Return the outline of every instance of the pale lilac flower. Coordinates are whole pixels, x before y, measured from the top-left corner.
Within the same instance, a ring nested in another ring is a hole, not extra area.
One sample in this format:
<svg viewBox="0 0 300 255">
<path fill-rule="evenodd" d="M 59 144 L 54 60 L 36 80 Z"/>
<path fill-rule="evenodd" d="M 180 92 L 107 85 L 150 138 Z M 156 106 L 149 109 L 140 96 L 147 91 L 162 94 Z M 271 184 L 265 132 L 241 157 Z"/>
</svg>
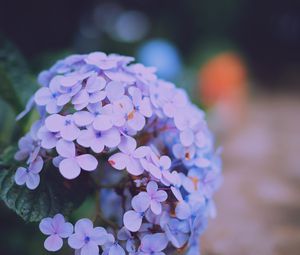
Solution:
<svg viewBox="0 0 300 255">
<path fill-rule="evenodd" d="M 64 217 L 60 214 L 56 214 L 53 218 L 45 218 L 40 222 L 39 227 L 41 232 L 46 235 L 49 235 L 45 241 L 44 244 L 45 249 L 49 251 L 57 251 L 62 248 L 63 242 L 62 238 L 68 238 L 73 232 L 73 225 L 70 223 L 65 221 Z"/>
<path fill-rule="evenodd" d="M 62 140 L 59 140 L 56 146 L 57 153 L 64 158 L 60 161 L 59 166 L 60 173 L 67 179 L 73 179 L 79 176 L 81 169 L 85 170 L 86 171 L 92 171 L 96 169 L 98 164 L 98 163 L 97 159 L 93 156 L 89 154 L 85 154 L 77 156 L 76 157 L 75 145 L 73 142 Z"/>
<path fill-rule="evenodd" d="M 59 106 L 63 106 L 70 102 L 73 97 L 78 94 L 82 87 L 82 85 L 80 84 L 76 84 L 75 86 L 69 87 L 60 86 L 59 89 L 60 94 L 57 99 L 57 105 Z"/>
<path fill-rule="evenodd" d="M 57 76 L 50 81 L 49 87 L 43 87 L 38 90 L 35 94 L 35 100 L 36 104 L 42 106 L 46 106 L 46 111 L 51 114 L 56 113 L 58 113 L 62 108 L 62 106 L 58 106 L 57 103 L 58 98 L 60 94 L 59 88 L 60 86 L 59 77 Z"/>
<path fill-rule="evenodd" d="M 139 159 L 146 156 L 149 152 L 149 148 L 146 146 L 142 146 L 138 148 L 136 148 L 136 143 L 135 139 L 128 136 L 128 137 L 123 136 L 120 145 L 119 143 L 119 148 L 121 152 L 116 153 L 110 157 L 108 161 L 111 165 L 113 167 L 116 169 L 121 170 L 126 169 L 131 174 L 136 176 L 141 175 L 144 171 Z"/>
<path fill-rule="evenodd" d="M 37 136 L 41 141 L 41 147 L 45 149 L 50 149 L 55 148 L 57 143 L 60 138 L 60 137 L 59 133 L 55 132 L 51 132 L 44 126 L 42 126 L 39 130 L 37 134 Z"/>
<path fill-rule="evenodd" d="M 125 255 L 125 251 L 124 250 L 116 240 L 115 242 L 115 239 L 113 235 L 112 234 L 108 234 L 108 241 L 102 246 L 103 250 L 103 251 L 102 255 Z"/>
<path fill-rule="evenodd" d="M 117 67 L 117 65 L 120 60 L 119 58 L 115 57 L 112 55 L 107 56 L 105 53 L 99 52 L 95 52 L 88 54 L 88 55 L 85 59 L 86 63 L 92 65 L 96 66 L 100 69 L 102 70 L 106 70 L 111 69 Z"/>
<path fill-rule="evenodd" d="M 62 87 L 63 86 L 69 88 L 81 83 L 82 81 L 95 73 L 94 71 L 90 71 L 88 72 L 80 73 L 76 72 L 70 73 L 66 75 L 62 76 L 57 76 L 57 78 L 58 80 Z"/>
<path fill-rule="evenodd" d="M 162 202 L 166 201 L 168 196 L 166 192 L 162 190 L 158 190 L 158 186 L 156 182 L 152 181 L 150 182 L 149 182 L 146 188 L 148 194 L 150 198 L 150 207 L 153 213 L 157 215 L 161 214 L 162 210 L 161 202 Z"/>
<path fill-rule="evenodd" d="M 102 90 L 106 87 L 106 82 L 104 78 L 100 76 L 92 75 L 94 76 L 92 76 L 88 78 L 85 86 L 78 94 L 73 97 L 72 102 L 73 105 L 76 110 L 80 110 L 89 105 L 87 104 L 94 103 L 98 103 L 102 101 L 106 96 L 106 91 Z"/>
<path fill-rule="evenodd" d="M 134 242 L 134 238 L 130 231 L 125 228 L 127 227 L 122 227 L 118 232 L 117 236 L 119 241 L 126 241 L 126 248 L 127 252 L 135 252 L 136 250 L 135 244 Z"/>
<path fill-rule="evenodd" d="M 30 133 L 28 133 L 18 141 L 18 144 L 19 150 L 16 152 L 15 157 L 16 160 L 21 161 L 27 159 L 34 150 L 36 147 L 36 143 L 34 139 L 32 137 Z"/>
<path fill-rule="evenodd" d="M 177 200 L 178 200 L 175 210 L 176 217 L 179 219 L 183 220 L 188 219 L 191 215 L 191 209 L 188 203 L 184 200 L 180 191 L 174 187 L 171 187 L 172 192 Z"/>
<path fill-rule="evenodd" d="M 77 142 L 84 147 L 90 147 L 94 152 L 99 153 L 103 151 L 105 147 L 106 146 L 110 148 L 116 147 L 120 142 L 121 140 L 119 131 L 115 128 L 112 128 L 106 131 L 100 131 L 96 130 L 92 127 L 88 127 L 88 129 L 84 130 L 82 130 L 80 135 L 77 139 Z"/>
<path fill-rule="evenodd" d="M 26 184 L 27 188 L 33 190 L 38 186 L 40 182 L 40 178 L 39 174 L 42 169 L 44 164 L 43 160 L 39 155 L 29 166 L 28 168 L 20 167 L 17 170 L 15 174 L 15 180 L 16 184 L 21 185 L 22 185 Z"/>
<path fill-rule="evenodd" d="M 76 222 L 74 229 L 75 229 L 75 233 L 71 235 L 68 239 L 68 242 L 69 246 L 75 249 L 80 249 L 80 255 L 98 255 L 99 253 L 99 245 L 104 245 L 108 240 L 108 236 L 107 232 L 104 228 L 100 227 L 93 227 L 93 223 L 88 219 L 80 219 L 80 220 Z"/>
<path fill-rule="evenodd" d="M 78 138 L 79 134 L 80 134 L 80 130 L 76 125 L 75 123 L 72 115 L 63 116 L 58 114 L 53 114 L 46 118 L 45 123 L 46 128 L 50 131 L 55 133 L 59 132 L 62 138 L 68 141 L 72 141 Z"/>
<path fill-rule="evenodd" d="M 151 156 L 151 161 L 143 159 L 141 161 L 142 164 L 145 169 L 146 170 L 156 178 L 162 181 L 163 181 L 163 183 L 167 185 L 173 182 L 173 177 L 169 170 L 170 170 L 171 164 L 171 159 L 167 156 L 164 155 L 159 158 L 152 151 Z"/>
<path fill-rule="evenodd" d="M 167 247 L 168 243 L 168 239 L 167 239 L 165 234 L 161 233 L 155 233 L 157 234 L 147 235 L 146 235 L 142 238 L 141 243 L 139 255 L 165 255 L 164 251 L 163 253 L 162 251 Z"/>
<path fill-rule="evenodd" d="M 140 64 L 131 64 L 125 69 L 129 72 L 135 75 L 137 78 L 138 79 L 145 83 L 147 83 L 155 81 L 157 78 L 155 74 L 156 68 L 154 67 L 145 67 L 144 65 Z"/>
<path fill-rule="evenodd" d="M 182 247 L 186 244 L 189 239 L 190 227 L 190 225 L 188 221 L 180 221 L 177 219 L 173 219 L 173 218 L 169 220 L 169 221 L 164 227 L 165 232 L 167 237 L 172 244 L 177 248 L 181 248 Z"/>
<path fill-rule="evenodd" d="M 133 129 L 138 131 L 142 130 L 146 122 L 145 119 L 146 116 L 148 118 L 152 116 L 152 108 L 149 97 L 142 97 L 142 95 L 141 91 L 137 88 L 132 86 L 128 90 L 133 102 L 134 108 L 128 115 L 128 125 Z"/>
<path fill-rule="evenodd" d="M 135 210 L 130 210 L 125 213 L 123 219 L 124 226 L 129 230 L 129 231 L 134 232 L 138 231 L 140 229 L 145 212 L 149 207 L 150 203 L 150 199 L 148 194 L 145 192 L 141 192 L 132 199 L 131 203 L 132 207 Z"/>
</svg>

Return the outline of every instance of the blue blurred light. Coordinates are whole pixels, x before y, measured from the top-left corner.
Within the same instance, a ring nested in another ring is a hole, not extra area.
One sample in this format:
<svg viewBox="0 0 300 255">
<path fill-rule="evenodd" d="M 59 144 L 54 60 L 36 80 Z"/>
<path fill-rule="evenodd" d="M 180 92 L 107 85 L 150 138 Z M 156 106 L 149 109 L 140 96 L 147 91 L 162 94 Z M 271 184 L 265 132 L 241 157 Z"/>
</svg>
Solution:
<svg viewBox="0 0 300 255">
<path fill-rule="evenodd" d="M 165 40 L 161 39 L 154 39 L 149 41 L 142 45 L 138 51 L 137 56 L 138 61 L 142 63 L 147 66 L 154 66 L 157 68 L 157 72 L 160 78 L 171 80 L 177 79 L 180 75 L 182 68 L 181 60 L 177 48 L 173 44 Z"/>
</svg>

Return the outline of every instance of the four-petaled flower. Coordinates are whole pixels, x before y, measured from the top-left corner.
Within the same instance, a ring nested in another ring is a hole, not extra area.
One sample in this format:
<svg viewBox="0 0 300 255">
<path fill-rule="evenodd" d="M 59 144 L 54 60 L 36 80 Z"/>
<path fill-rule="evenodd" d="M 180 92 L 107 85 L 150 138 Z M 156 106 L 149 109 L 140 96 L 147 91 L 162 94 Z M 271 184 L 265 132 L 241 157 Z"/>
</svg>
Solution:
<svg viewBox="0 0 300 255">
<path fill-rule="evenodd" d="M 48 235 L 50 236 L 45 240 L 44 245 L 45 249 L 49 251 L 57 251 L 62 247 L 63 243 L 62 237 L 63 238 L 67 238 L 72 234 L 73 230 L 73 226 L 70 222 L 65 222 L 64 216 L 60 214 L 56 214 L 53 218 L 48 217 L 43 219 L 42 220 L 39 225 L 40 230 L 43 234 Z"/>
<path fill-rule="evenodd" d="M 107 232 L 104 228 L 100 227 L 93 227 L 93 223 L 88 219 L 80 219 L 80 220 L 76 222 L 74 229 L 75 229 L 75 233 L 71 235 L 68 239 L 68 242 L 69 246 L 75 249 L 80 250 L 80 255 L 98 255 L 99 253 L 99 245 L 103 245 L 107 242 L 108 238 L 108 236 Z"/>
</svg>

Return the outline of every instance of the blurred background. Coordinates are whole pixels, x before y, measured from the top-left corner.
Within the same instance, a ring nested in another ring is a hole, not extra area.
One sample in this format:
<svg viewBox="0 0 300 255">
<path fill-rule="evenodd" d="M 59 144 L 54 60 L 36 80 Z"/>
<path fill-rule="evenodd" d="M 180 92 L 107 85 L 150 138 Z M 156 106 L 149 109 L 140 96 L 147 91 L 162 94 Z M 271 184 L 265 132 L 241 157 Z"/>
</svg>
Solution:
<svg viewBox="0 0 300 255">
<path fill-rule="evenodd" d="M 0 34 L 18 48 L 17 54 L 23 55 L 25 61 L 19 67 L 27 72 L 31 80 L 43 69 L 48 68 L 58 59 L 72 53 L 85 53 L 97 50 L 135 56 L 136 60 L 147 65 L 157 67 L 159 76 L 187 89 L 193 101 L 206 110 L 210 127 L 216 133 L 217 143 L 223 147 L 224 169 L 224 184 L 216 196 L 218 213 L 217 218 L 210 221 L 208 229 L 202 237 L 202 254 L 207 255 L 287 255 L 298 255 L 300 248 L 300 133 L 300 0 L 212 0 L 208 1 L 196 0 L 185 1 L 175 0 L 127 0 L 111 1 L 89 0 L 82 1 L 68 0 L 21 1 L 13 0 L 0 0 Z M 2 255 L 33 254 L 42 250 L 43 237 L 37 233 L 35 224 L 25 224 L 1 204 L 0 209 L 0 249 Z M 14 137 L 15 111 L 0 100 L 0 147 L 1 151 Z M 22 100 L 25 101 L 36 88 L 34 84 L 21 87 Z M 2 51 L 6 45 L 0 42 L 0 61 Z"/>
</svg>

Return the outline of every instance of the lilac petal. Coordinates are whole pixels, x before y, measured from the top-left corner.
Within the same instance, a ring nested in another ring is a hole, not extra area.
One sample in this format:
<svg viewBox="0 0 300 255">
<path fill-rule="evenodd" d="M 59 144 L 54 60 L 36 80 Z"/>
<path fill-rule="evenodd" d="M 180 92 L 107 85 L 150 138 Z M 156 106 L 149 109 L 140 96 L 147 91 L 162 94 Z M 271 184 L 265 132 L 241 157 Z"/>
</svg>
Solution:
<svg viewBox="0 0 300 255">
<path fill-rule="evenodd" d="M 45 240 L 44 245 L 45 249 L 49 251 L 58 251 L 63 246 L 63 242 L 62 238 L 60 238 L 57 234 L 55 235 L 51 235 Z"/>
<path fill-rule="evenodd" d="M 148 98 L 144 98 L 140 103 L 139 111 L 146 117 L 148 117 L 148 118 L 152 116 L 153 112 L 152 111 L 152 107 L 150 101 L 150 99 Z"/>
<path fill-rule="evenodd" d="M 95 227 L 90 233 L 90 237 L 91 241 L 92 241 L 98 244 L 99 245 L 104 245 L 107 241 L 107 231 L 102 227 Z"/>
<path fill-rule="evenodd" d="M 176 217 L 179 219 L 184 220 L 190 217 L 191 213 L 191 211 L 189 205 L 184 201 L 182 201 L 178 203 L 175 210 Z"/>
<path fill-rule="evenodd" d="M 147 192 L 150 196 L 155 195 L 156 191 L 157 193 L 158 187 L 158 186 L 156 182 L 152 181 L 150 181 L 147 185 L 146 189 L 147 191 Z"/>
<path fill-rule="evenodd" d="M 134 111 L 129 115 L 128 120 L 128 125 L 133 129 L 137 131 L 138 131 L 142 130 L 145 125 L 145 119 L 143 115 L 136 111 Z"/>
<path fill-rule="evenodd" d="M 50 101 L 46 106 L 46 111 L 51 114 L 53 114 L 57 113 L 63 108 L 62 106 L 58 106 L 55 101 Z"/>
<path fill-rule="evenodd" d="M 106 92 L 104 91 L 97 91 L 99 92 L 95 92 L 89 95 L 89 103 L 96 103 L 102 101 L 106 96 Z"/>
<path fill-rule="evenodd" d="M 41 147 L 47 149 L 51 149 L 55 147 L 58 139 L 56 137 L 55 133 L 49 132 L 46 128 L 45 126 L 44 126 L 40 128 L 37 135 L 40 140 L 41 138 Z"/>
<path fill-rule="evenodd" d="M 88 243 L 84 245 L 81 249 L 81 255 L 99 255 L 99 249 L 98 245 L 93 242 L 88 242 Z"/>
<path fill-rule="evenodd" d="M 40 176 L 37 174 L 30 173 L 27 175 L 26 184 L 26 185 L 28 189 L 33 190 L 39 185 L 40 181 Z"/>
<path fill-rule="evenodd" d="M 134 151 L 132 155 L 133 155 L 134 158 L 141 158 L 145 157 L 150 154 L 150 148 L 147 146 L 141 146 L 139 147 Z"/>
<path fill-rule="evenodd" d="M 58 102 L 56 102 L 58 106 L 63 106 L 67 104 L 71 99 L 71 98 L 70 94 L 63 94 L 59 96 L 58 95 L 57 101 Z"/>
<path fill-rule="evenodd" d="M 111 101 L 109 102 L 113 102 L 119 99 L 124 95 L 125 91 L 123 84 L 119 82 L 113 81 L 112 81 L 108 83 L 106 87 L 107 98 Z"/>
<path fill-rule="evenodd" d="M 169 169 L 171 166 L 171 159 L 167 156 L 163 155 L 165 156 L 161 156 L 159 160 L 160 165 L 163 166 L 164 169 Z"/>
<path fill-rule="evenodd" d="M 19 167 L 16 172 L 15 174 L 15 178 L 14 176 L 16 184 L 20 185 L 24 185 L 26 181 L 27 177 L 27 169 L 23 167 Z"/>
<path fill-rule="evenodd" d="M 162 175 L 162 174 L 159 168 L 150 163 L 145 165 L 144 164 L 145 169 L 149 172 L 155 177 L 159 179 L 161 179 Z"/>
<path fill-rule="evenodd" d="M 106 83 L 105 79 L 103 77 L 97 76 L 91 76 L 87 81 L 86 88 L 87 92 L 91 93 L 102 90 L 105 87 Z"/>
<path fill-rule="evenodd" d="M 76 125 L 72 124 L 65 126 L 61 129 L 61 134 L 62 138 L 63 138 L 68 141 L 72 141 L 78 138 L 80 134 L 80 130 Z"/>
<path fill-rule="evenodd" d="M 34 107 L 35 103 L 34 96 L 31 96 L 29 100 L 28 100 L 26 104 L 25 109 L 16 116 L 16 121 L 19 121 L 21 119 L 30 112 L 33 107 Z"/>
<path fill-rule="evenodd" d="M 133 84 L 135 81 L 134 77 L 133 77 L 130 75 L 124 72 L 121 72 L 117 71 L 119 72 L 109 71 L 105 71 L 105 73 L 109 79 L 111 79 L 113 81 L 124 82 L 128 84 Z"/>
<path fill-rule="evenodd" d="M 180 140 L 183 146 L 187 146 L 185 147 L 192 145 L 192 144 L 194 141 L 194 134 L 191 129 L 188 129 L 184 130 L 184 131 L 180 133 Z"/>
<path fill-rule="evenodd" d="M 161 233 L 157 233 L 152 235 L 151 239 L 152 243 L 151 241 L 152 250 L 158 252 L 163 250 L 167 247 L 168 243 L 168 240 L 165 234 Z"/>
<path fill-rule="evenodd" d="M 209 167 L 210 165 L 210 161 L 208 159 L 204 158 L 197 158 L 195 161 L 195 165 L 202 168 Z"/>
<path fill-rule="evenodd" d="M 34 99 L 37 105 L 46 105 L 52 100 L 51 95 L 52 94 L 49 88 L 45 87 L 41 88 L 35 93 Z"/>
<path fill-rule="evenodd" d="M 56 167 L 58 168 L 60 163 L 64 158 L 60 156 L 57 156 L 52 159 L 52 164 Z"/>
<path fill-rule="evenodd" d="M 79 235 L 76 231 L 74 235 L 73 233 L 68 239 L 68 243 L 71 248 L 76 249 L 80 249 L 85 245 L 84 238 L 84 233 L 81 233 L 81 231 Z"/>
<path fill-rule="evenodd" d="M 117 236 L 118 240 L 125 241 L 131 238 L 132 236 L 130 232 L 124 227 L 123 227 L 118 231 Z"/>
<path fill-rule="evenodd" d="M 80 111 L 84 109 L 84 108 L 88 106 L 89 102 L 90 101 L 87 101 L 81 104 L 74 104 L 74 108 L 76 111 Z"/>
<path fill-rule="evenodd" d="M 56 232 L 58 232 L 59 227 L 65 223 L 65 220 L 63 215 L 61 214 L 56 214 L 53 218 L 52 223 L 53 227 Z"/>
<path fill-rule="evenodd" d="M 142 166 L 139 161 L 131 157 L 128 157 L 128 159 L 126 163 L 126 168 L 129 173 L 136 176 L 141 175 L 144 171 L 143 167 Z"/>
<path fill-rule="evenodd" d="M 123 217 L 123 221 L 124 225 L 129 231 L 134 232 L 138 231 L 140 229 L 142 222 L 142 218 L 140 214 L 132 210 L 130 210 L 125 213 Z"/>
<path fill-rule="evenodd" d="M 63 160 L 62 160 L 59 165 L 59 169 L 61 174 L 67 179 L 74 179 L 79 176 L 79 175 L 81 171 L 80 167 L 75 159 L 76 158 L 68 158 Z"/>
<path fill-rule="evenodd" d="M 29 168 L 30 172 L 37 174 L 42 170 L 44 163 L 44 162 L 41 156 L 39 156 L 30 164 Z"/>
<path fill-rule="evenodd" d="M 58 132 L 63 128 L 64 124 L 64 117 L 61 115 L 57 114 L 53 114 L 46 118 L 45 123 L 46 128 L 50 131 L 53 132 Z"/>
<path fill-rule="evenodd" d="M 77 162 L 81 168 L 87 171 L 92 171 L 96 169 L 98 164 L 98 163 L 97 159 L 93 156 L 89 154 L 85 154 L 83 155 L 77 156 L 76 159 Z"/>
<path fill-rule="evenodd" d="M 135 149 L 137 145 L 136 141 L 133 137 L 127 136 L 122 136 L 121 139 L 121 141 L 118 147 L 120 150 L 121 151 L 127 154 L 129 153 L 129 154 L 133 152 L 134 152 Z"/>
<path fill-rule="evenodd" d="M 103 139 L 97 138 L 98 139 L 92 138 L 94 139 L 90 141 L 90 146 L 92 150 L 96 153 L 100 153 L 104 150 L 105 146 Z"/>
<path fill-rule="evenodd" d="M 106 115 L 100 115 L 96 117 L 93 123 L 93 127 L 97 130 L 101 131 L 105 131 L 111 128 L 113 125 L 111 121 L 111 117 Z"/>
<path fill-rule="evenodd" d="M 60 156 L 68 158 L 73 157 L 75 157 L 75 144 L 72 142 L 61 139 L 57 142 L 56 148 L 57 152 Z"/>
<path fill-rule="evenodd" d="M 87 103 L 89 100 L 89 96 L 86 90 L 84 89 L 82 90 L 73 97 L 72 102 L 74 104 L 80 104 Z"/>
<path fill-rule="evenodd" d="M 109 148 L 116 147 L 121 141 L 120 133 L 117 128 L 113 128 L 105 132 L 103 132 L 103 138 L 106 146 L 111 147 Z"/>
<path fill-rule="evenodd" d="M 122 170 L 126 168 L 127 163 L 128 159 L 128 156 L 125 154 L 120 152 L 113 155 L 108 159 L 108 161 L 112 167 L 118 170 Z"/>
<path fill-rule="evenodd" d="M 73 232 L 73 225 L 71 223 L 67 222 L 63 224 L 59 227 L 58 232 L 59 236 L 63 238 L 68 238 Z"/>
<path fill-rule="evenodd" d="M 86 126 L 92 123 L 94 119 L 94 118 L 93 114 L 87 111 L 80 111 L 73 114 L 73 119 L 76 125 L 80 127 Z"/>
<path fill-rule="evenodd" d="M 62 86 L 67 87 L 71 87 L 75 85 L 78 81 L 78 76 L 76 75 L 71 75 L 67 76 L 61 76 L 59 80 Z"/>
<path fill-rule="evenodd" d="M 113 244 L 115 245 L 112 245 L 109 251 L 109 255 L 125 255 L 125 252 L 123 248 L 118 244 Z"/>
<path fill-rule="evenodd" d="M 54 230 L 52 224 L 52 218 L 49 217 L 47 218 L 42 219 L 39 225 L 39 228 L 42 233 L 46 235 L 50 235 L 54 234 Z"/>
<path fill-rule="evenodd" d="M 90 147 L 93 142 L 95 139 L 95 135 L 93 129 L 90 128 L 86 130 L 82 130 L 80 133 L 79 137 L 77 139 L 78 144 L 79 144 L 84 147 Z"/>
<path fill-rule="evenodd" d="M 144 212 L 149 208 L 150 204 L 150 199 L 149 195 L 145 192 L 140 192 L 138 195 L 134 196 L 131 202 L 131 204 L 133 208 L 136 212 Z"/>
<path fill-rule="evenodd" d="M 86 218 L 84 218 L 79 220 L 78 220 L 75 225 L 75 233 L 77 233 L 86 234 L 91 232 L 93 228 L 93 224 L 91 220 Z"/>
<path fill-rule="evenodd" d="M 163 202 L 167 200 L 168 196 L 166 192 L 162 190 L 160 190 L 156 192 L 152 197 L 154 199 L 159 202 Z"/>
<path fill-rule="evenodd" d="M 159 215 L 161 214 L 162 210 L 162 208 L 161 203 L 158 202 L 154 200 L 152 200 L 150 204 L 151 209 L 154 214 Z"/>
</svg>

